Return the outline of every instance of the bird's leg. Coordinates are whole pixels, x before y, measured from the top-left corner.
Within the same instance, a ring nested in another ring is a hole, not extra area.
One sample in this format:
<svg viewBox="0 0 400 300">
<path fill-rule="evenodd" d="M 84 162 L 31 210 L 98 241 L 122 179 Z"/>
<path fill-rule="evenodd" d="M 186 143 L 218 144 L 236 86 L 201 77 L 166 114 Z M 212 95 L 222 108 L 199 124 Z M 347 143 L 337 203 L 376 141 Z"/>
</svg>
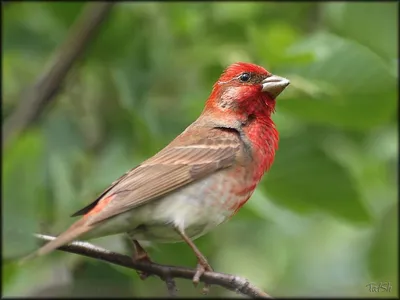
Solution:
<svg viewBox="0 0 400 300">
<path fill-rule="evenodd" d="M 178 228 L 175 228 L 175 229 L 186 243 L 189 245 L 195 254 L 198 260 L 197 269 L 196 267 L 196 272 L 193 278 L 193 283 L 196 287 L 198 285 L 200 278 L 204 273 L 206 271 L 214 272 L 212 268 L 205 257 L 191 240 L 183 231 Z M 204 294 L 208 293 L 209 289 L 209 284 L 205 283 L 203 290 Z"/>
<path fill-rule="evenodd" d="M 141 261 L 139 262 L 152 263 L 148 254 L 141 246 L 137 240 L 131 239 L 130 240 L 132 243 L 134 248 L 133 257 L 133 261 L 136 262 Z M 137 271 L 138 274 L 141 279 L 144 280 L 149 276 L 151 275 L 147 273 L 142 271 Z"/>
<path fill-rule="evenodd" d="M 144 261 L 151 262 L 150 258 L 148 254 L 141 246 L 137 240 L 132 240 L 133 244 L 134 244 L 135 250 L 134 257 L 135 261 Z"/>
</svg>

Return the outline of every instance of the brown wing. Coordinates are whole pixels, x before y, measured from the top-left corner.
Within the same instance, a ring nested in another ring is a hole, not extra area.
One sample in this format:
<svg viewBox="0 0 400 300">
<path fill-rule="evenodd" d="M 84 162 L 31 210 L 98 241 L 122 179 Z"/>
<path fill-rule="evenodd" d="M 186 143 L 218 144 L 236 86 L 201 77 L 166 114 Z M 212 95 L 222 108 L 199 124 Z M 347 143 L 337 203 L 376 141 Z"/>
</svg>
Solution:
<svg viewBox="0 0 400 300">
<path fill-rule="evenodd" d="M 203 177 L 216 171 L 231 166 L 241 153 L 242 143 L 237 132 L 218 129 L 209 129 L 192 129 L 190 132 L 186 131 L 160 152 L 123 176 L 108 189 L 104 192 L 100 198 L 79 212 L 86 212 L 96 206 L 98 202 L 111 196 L 115 196 L 99 212 L 90 215 L 90 219 L 87 224 L 94 224 L 144 204 Z"/>
</svg>

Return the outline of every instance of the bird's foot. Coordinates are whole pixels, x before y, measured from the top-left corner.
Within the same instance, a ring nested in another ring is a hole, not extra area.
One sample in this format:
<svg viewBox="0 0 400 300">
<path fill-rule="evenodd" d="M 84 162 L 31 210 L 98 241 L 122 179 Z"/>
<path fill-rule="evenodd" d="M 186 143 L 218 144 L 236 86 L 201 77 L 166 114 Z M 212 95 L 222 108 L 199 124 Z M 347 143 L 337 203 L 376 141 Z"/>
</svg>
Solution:
<svg viewBox="0 0 400 300">
<path fill-rule="evenodd" d="M 196 288 L 200 280 L 200 278 L 206 271 L 213 272 L 212 268 L 205 257 L 198 249 L 188 236 L 185 234 L 183 230 L 177 227 L 175 229 L 177 232 L 182 238 L 191 248 L 195 254 L 197 258 L 198 262 L 195 274 L 193 277 L 193 283 Z M 209 284 L 205 282 L 203 289 L 203 293 L 206 294 L 209 292 Z"/>
<path fill-rule="evenodd" d="M 141 256 L 136 255 L 133 257 L 133 261 L 135 262 L 148 263 L 152 263 L 152 262 L 147 254 L 147 252 L 145 255 Z M 141 280 L 144 280 L 152 274 L 149 274 L 143 271 L 138 270 L 136 271 L 139 276 Z"/>
<path fill-rule="evenodd" d="M 213 268 L 207 263 L 209 262 L 203 262 L 199 261 L 197 265 L 196 272 L 193 278 L 193 284 L 194 284 L 196 288 L 200 280 L 200 278 L 206 271 L 213 272 Z M 203 294 L 208 294 L 210 285 L 206 283 L 205 282 L 203 289 Z"/>
<path fill-rule="evenodd" d="M 148 254 L 135 239 L 133 242 L 135 248 L 135 252 L 133 255 L 133 261 L 135 262 L 148 263 L 152 263 L 152 262 Z M 147 272 L 137 270 L 137 274 L 139 275 L 140 279 L 144 280 L 152 274 L 145 273 Z"/>
</svg>

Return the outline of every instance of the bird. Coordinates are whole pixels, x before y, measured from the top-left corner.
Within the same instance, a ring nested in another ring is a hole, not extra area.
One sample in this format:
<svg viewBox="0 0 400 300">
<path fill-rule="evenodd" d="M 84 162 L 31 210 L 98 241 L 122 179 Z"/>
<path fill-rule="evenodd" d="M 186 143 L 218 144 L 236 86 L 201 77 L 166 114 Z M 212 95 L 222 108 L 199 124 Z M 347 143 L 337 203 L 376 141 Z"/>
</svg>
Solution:
<svg viewBox="0 0 400 300">
<path fill-rule="evenodd" d="M 212 90 L 199 117 L 163 149 L 137 166 L 127 172 L 115 181 L 91 203 L 72 215 L 72 217 L 82 216 L 65 231 L 30 255 L 30 258 L 46 254 L 78 238 L 89 239 L 123 233 L 127 233 L 135 248 L 133 261 L 151 262 L 150 257 L 140 243 L 146 241 L 161 243 L 185 242 L 192 250 L 197 259 L 197 265 L 193 281 L 196 286 L 204 272 L 213 270 L 207 259 L 192 241 L 233 217 L 249 199 L 265 172 L 271 168 L 278 146 L 279 134 L 271 116 L 275 112 L 276 98 L 290 83 L 288 79 L 272 74 L 262 67 L 251 63 L 237 62 L 227 67 L 213 86 Z M 149 275 L 141 272 L 142 279 Z"/>
</svg>

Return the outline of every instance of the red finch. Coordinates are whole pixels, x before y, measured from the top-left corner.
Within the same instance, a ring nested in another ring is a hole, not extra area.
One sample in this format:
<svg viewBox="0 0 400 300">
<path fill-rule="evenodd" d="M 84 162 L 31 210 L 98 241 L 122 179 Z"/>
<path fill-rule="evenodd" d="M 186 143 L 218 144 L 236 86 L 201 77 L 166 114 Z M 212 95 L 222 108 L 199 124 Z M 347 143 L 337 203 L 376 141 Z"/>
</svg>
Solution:
<svg viewBox="0 0 400 300">
<path fill-rule="evenodd" d="M 86 239 L 121 233 L 128 233 L 136 248 L 135 260 L 149 261 L 149 257 L 138 241 L 173 242 L 184 241 L 191 247 L 198 260 L 197 271 L 193 279 L 196 284 L 204 271 L 213 271 L 205 258 L 192 241 L 232 217 L 248 200 L 265 172 L 269 169 L 273 161 L 278 144 L 278 134 L 271 116 L 275 109 L 275 98 L 290 84 L 287 79 L 273 75 L 263 68 L 253 64 L 240 62 L 229 66 L 216 82 L 200 117 L 162 150 L 112 183 L 96 200 L 72 216 L 84 216 L 55 239 L 42 247 L 34 254 L 43 255 L 79 237 Z"/>
</svg>

